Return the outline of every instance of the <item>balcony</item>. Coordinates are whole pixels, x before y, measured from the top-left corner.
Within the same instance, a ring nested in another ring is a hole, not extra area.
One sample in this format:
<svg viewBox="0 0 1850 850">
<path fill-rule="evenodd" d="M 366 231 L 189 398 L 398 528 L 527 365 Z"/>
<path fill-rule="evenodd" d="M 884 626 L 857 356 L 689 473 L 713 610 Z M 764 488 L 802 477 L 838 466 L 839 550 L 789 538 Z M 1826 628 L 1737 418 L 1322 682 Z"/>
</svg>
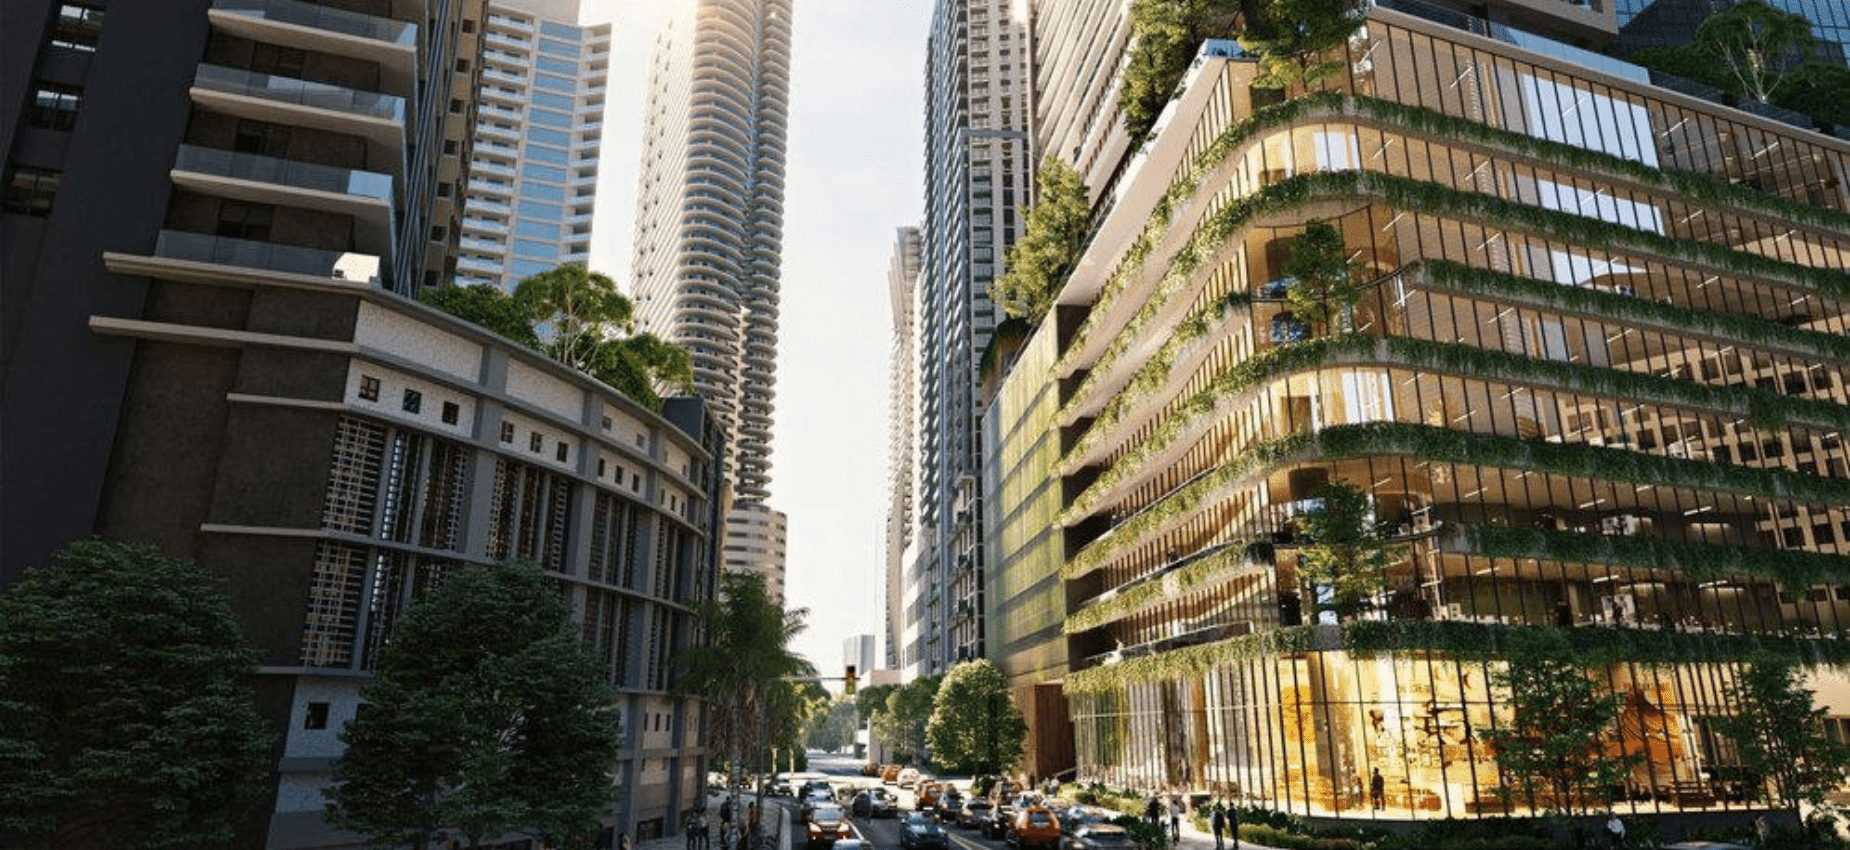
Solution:
<svg viewBox="0 0 1850 850">
<path fill-rule="evenodd" d="M 156 257 L 345 280 L 378 283 L 382 258 L 368 254 L 310 249 L 274 243 L 168 230 L 161 230 L 158 236 L 154 253 Z"/>
<path fill-rule="evenodd" d="M 275 204 L 347 215 L 355 219 L 354 240 L 359 249 L 381 255 L 391 254 L 395 225 L 392 211 L 393 178 L 386 174 L 293 161 L 260 155 L 181 144 L 171 175 L 174 184 L 204 194 L 251 202 Z"/>
<path fill-rule="evenodd" d="M 413 89 L 416 71 L 418 33 L 415 24 L 296 0 L 214 0 L 208 15 L 213 26 L 223 32 L 256 41 L 362 59 L 379 63 L 389 90 L 409 94 Z"/>
<path fill-rule="evenodd" d="M 190 94 L 193 101 L 210 111 L 282 124 L 359 135 L 394 152 L 404 151 L 405 100 L 392 95 L 360 91 L 346 87 L 207 64 L 198 67 Z"/>
</svg>

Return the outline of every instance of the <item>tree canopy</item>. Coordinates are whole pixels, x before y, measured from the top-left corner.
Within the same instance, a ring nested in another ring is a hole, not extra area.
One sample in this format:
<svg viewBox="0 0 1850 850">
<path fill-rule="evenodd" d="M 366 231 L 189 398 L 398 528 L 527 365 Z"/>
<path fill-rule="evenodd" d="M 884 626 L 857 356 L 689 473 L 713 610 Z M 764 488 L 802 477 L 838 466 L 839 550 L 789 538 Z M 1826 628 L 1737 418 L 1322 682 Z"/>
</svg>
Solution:
<svg viewBox="0 0 1850 850">
<path fill-rule="evenodd" d="M 1133 0 L 1131 7 L 1133 38 L 1119 90 L 1119 102 L 1124 126 L 1134 145 L 1141 143 L 1161 114 L 1204 39 L 1216 31 L 1229 15 L 1231 4 L 1218 0 Z"/>
<path fill-rule="evenodd" d="M 28 848 L 76 847 L 183 848 L 230 842 L 237 822 L 247 816 L 268 775 L 272 735 L 257 712 L 248 678 L 255 671 L 256 655 L 246 646 L 230 604 L 218 584 L 193 562 L 162 555 L 151 547 L 91 539 L 74 543 L 54 556 L 51 566 L 31 569 L 0 599 L 0 802 L 0 845 Z"/>
<path fill-rule="evenodd" d="M 1589 796 L 1596 790 L 1623 784 L 1642 753 L 1614 754 L 1608 746 L 1621 710 L 1621 697 L 1604 689 L 1574 662 L 1572 646 L 1555 630 L 1541 630 L 1510 642 L 1505 668 L 1493 674 L 1493 683 L 1509 690 L 1510 723 L 1483 732 L 1501 767 L 1517 784 L 1516 791 L 1535 804 L 1570 813 L 1604 803 Z M 1498 790 L 1507 795 L 1514 792 L 1505 785 Z"/>
<path fill-rule="evenodd" d="M 600 829 L 599 817 L 615 808 L 614 791 L 607 777 L 620 743 L 620 712 L 600 661 L 583 644 L 555 585 L 533 565 L 461 566 L 445 575 L 440 586 L 405 611 L 383 652 L 374 678 L 360 691 L 366 707 L 340 734 L 348 749 L 332 767 L 337 784 L 327 791 L 329 821 L 381 844 L 423 846 L 449 829 L 468 837 L 471 843 L 517 831 L 566 847 L 587 847 Z"/>
<path fill-rule="evenodd" d="M 922 761 L 926 751 L 928 725 L 942 677 L 933 676 L 918 678 L 894 690 L 888 697 L 885 709 L 876 715 L 873 720 L 875 728 L 903 761 Z"/>
<path fill-rule="evenodd" d="M 488 284 L 430 289 L 420 295 L 420 301 L 542 352 L 561 363 L 596 378 L 654 410 L 662 407 L 656 387 L 671 387 L 688 394 L 694 390 L 690 356 L 684 348 L 633 328 L 634 307 L 609 277 L 570 263 L 524 279 L 511 296 Z"/>
<path fill-rule="evenodd" d="M 1027 727 L 1023 715 L 1010 698 L 1007 679 L 993 663 L 985 659 L 959 663 L 946 673 L 935 697 L 927 729 L 927 735 L 934 763 L 950 771 L 964 773 L 997 773 L 1014 764 L 1023 754 Z"/>
<path fill-rule="evenodd" d="M 1353 0 L 1261 0 L 1256 20 L 1251 21 L 1238 38 L 1241 47 L 1259 58 L 1259 72 L 1254 81 L 1257 86 L 1282 89 L 1295 83 L 1309 86 L 1340 75 L 1344 68 L 1343 58 L 1334 53 L 1361 27 L 1363 16 L 1360 5 Z"/>
<path fill-rule="evenodd" d="M 1734 90 L 1761 103 L 1768 103 L 1786 78 L 1780 66 L 1799 64 L 1812 45 L 1811 22 L 1802 15 L 1781 11 L 1760 0 L 1742 0 L 1731 7 L 1708 18 L 1697 28 L 1695 45 L 1717 59 L 1739 84 Z"/>
<path fill-rule="evenodd" d="M 1298 530 L 1308 539 L 1308 544 L 1299 549 L 1299 562 L 1302 578 L 1312 585 L 1331 587 L 1331 607 L 1340 614 L 1352 611 L 1387 586 L 1386 574 L 1395 554 L 1380 533 L 1372 515 L 1372 505 L 1362 488 L 1348 482 L 1330 481 L 1314 493 L 1320 504 L 1296 518 Z"/>
<path fill-rule="evenodd" d="M 1320 334 L 1328 332 L 1332 324 L 1345 325 L 1351 309 L 1361 299 L 1361 267 L 1349 258 L 1341 232 L 1327 221 L 1314 221 L 1290 243 L 1289 257 L 1282 269 L 1294 279 L 1287 289 L 1286 297 L 1294 316 L 1310 323 Z"/>
<path fill-rule="evenodd" d="M 1803 672 L 1792 659 L 1774 655 L 1763 655 L 1744 666 L 1724 689 L 1726 703 L 1735 707 L 1735 714 L 1714 720 L 1719 732 L 1737 744 L 1742 765 L 1766 781 L 1757 791 L 1775 805 L 1796 808 L 1802 803 L 1818 806 L 1850 773 L 1850 747 L 1833 740 L 1824 732 L 1828 709 L 1817 705 L 1812 691 L 1804 686 Z"/>
<path fill-rule="evenodd" d="M 1010 316 L 1037 323 L 1049 310 L 1084 249 L 1091 220 L 1087 189 L 1079 175 L 1059 157 L 1048 156 L 1037 177 L 1038 202 L 1027 211 L 1025 234 L 1007 250 L 1004 276 L 992 287 L 991 296 Z"/>
</svg>

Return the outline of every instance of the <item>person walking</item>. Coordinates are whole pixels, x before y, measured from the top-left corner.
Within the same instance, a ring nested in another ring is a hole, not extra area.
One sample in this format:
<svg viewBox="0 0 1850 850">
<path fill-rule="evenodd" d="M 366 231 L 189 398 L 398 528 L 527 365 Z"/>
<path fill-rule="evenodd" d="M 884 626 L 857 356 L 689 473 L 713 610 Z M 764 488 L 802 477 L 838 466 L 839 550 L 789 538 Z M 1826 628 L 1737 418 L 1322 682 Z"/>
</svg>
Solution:
<svg viewBox="0 0 1850 850">
<path fill-rule="evenodd" d="M 1210 815 L 1210 824 L 1215 843 L 1216 850 L 1224 850 L 1224 833 L 1226 822 L 1224 807 L 1217 801 L 1212 807 Z"/>
<path fill-rule="evenodd" d="M 723 825 L 730 825 L 733 820 L 734 808 L 732 799 L 728 798 L 722 804 L 720 811 L 720 817 Z"/>
<path fill-rule="evenodd" d="M 1765 814 L 1760 814 L 1755 818 L 1754 823 L 1758 846 L 1765 847 L 1768 843 L 1770 835 L 1770 825 Z"/>
<path fill-rule="evenodd" d="M 710 850 L 710 822 L 705 807 L 697 810 L 696 824 L 697 838 L 697 845 L 699 850 Z"/>
<path fill-rule="evenodd" d="M 1610 815 L 1605 827 L 1612 848 L 1620 848 L 1624 846 L 1626 829 L 1622 820 L 1614 810 Z"/>
<path fill-rule="evenodd" d="M 1160 829 L 1161 825 L 1161 807 L 1157 795 L 1151 794 L 1147 801 L 1145 813 L 1145 817 L 1151 826 Z"/>
<path fill-rule="evenodd" d="M 1378 767 L 1372 769 L 1372 774 L 1370 780 L 1370 793 L 1373 810 L 1383 810 L 1385 803 L 1385 781 Z"/>
<path fill-rule="evenodd" d="M 632 850 L 632 846 L 631 839 L 626 831 L 618 838 L 617 850 Z"/>
<path fill-rule="evenodd" d="M 1239 811 L 1237 804 L 1227 806 L 1227 816 L 1228 828 L 1232 838 L 1232 850 L 1239 850 Z"/>
<path fill-rule="evenodd" d="M 685 850 L 697 850 L 696 846 L 697 836 L 696 815 L 693 809 L 689 809 L 684 814 L 682 825 L 684 836 Z"/>
<path fill-rule="evenodd" d="M 1172 844 L 1179 844 L 1180 838 L 1180 827 L 1182 808 L 1179 795 L 1171 794 L 1169 801 L 1170 831 Z"/>
</svg>

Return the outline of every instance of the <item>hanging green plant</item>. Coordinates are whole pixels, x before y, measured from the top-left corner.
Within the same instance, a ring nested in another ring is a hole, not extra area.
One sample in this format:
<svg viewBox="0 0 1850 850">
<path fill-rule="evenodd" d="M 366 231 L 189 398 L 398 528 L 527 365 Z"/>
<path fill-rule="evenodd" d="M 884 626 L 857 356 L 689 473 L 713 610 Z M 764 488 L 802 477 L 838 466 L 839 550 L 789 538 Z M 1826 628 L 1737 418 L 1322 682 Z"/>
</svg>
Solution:
<svg viewBox="0 0 1850 850">
<path fill-rule="evenodd" d="M 1159 602 L 1218 584 L 1263 568 L 1270 563 L 1269 552 L 1252 543 L 1235 542 L 1226 544 L 1171 571 L 1147 577 L 1095 598 L 1066 618 L 1063 629 L 1066 634 L 1076 634 L 1123 619 Z"/>
<path fill-rule="evenodd" d="M 1784 590 L 1796 592 L 1817 585 L 1850 583 L 1850 557 L 1802 550 L 1758 548 L 1664 540 L 1644 537 L 1596 535 L 1474 524 L 1462 526 L 1462 541 L 1469 550 L 1490 557 L 1547 559 L 1579 564 L 1605 564 L 1675 572 L 1700 581 L 1752 575 L 1773 580 Z"/>
</svg>

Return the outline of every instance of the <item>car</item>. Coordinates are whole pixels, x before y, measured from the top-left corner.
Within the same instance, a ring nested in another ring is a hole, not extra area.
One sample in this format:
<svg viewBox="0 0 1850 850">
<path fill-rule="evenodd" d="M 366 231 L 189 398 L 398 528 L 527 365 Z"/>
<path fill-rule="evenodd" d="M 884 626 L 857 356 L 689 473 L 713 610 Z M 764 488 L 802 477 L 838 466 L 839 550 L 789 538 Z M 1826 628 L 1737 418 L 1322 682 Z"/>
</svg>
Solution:
<svg viewBox="0 0 1850 850">
<path fill-rule="evenodd" d="M 796 796 L 793 787 L 788 779 L 783 778 L 779 778 L 772 781 L 767 790 L 768 796 L 780 796 L 789 797 Z"/>
<path fill-rule="evenodd" d="M 1109 824 L 1120 815 L 1116 812 L 1096 806 L 1080 805 L 1073 805 L 1056 811 L 1056 816 L 1060 822 L 1063 832 L 1071 834 L 1083 828 L 1100 824 Z"/>
<path fill-rule="evenodd" d="M 1062 834 L 1060 824 L 1052 811 L 1042 805 L 1029 805 L 1021 809 L 1010 823 L 1005 839 L 1009 846 L 1023 850 L 1027 848 L 1046 848 L 1050 850 L 1057 850 Z"/>
<path fill-rule="evenodd" d="M 956 823 L 961 827 L 981 829 L 988 819 L 995 805 L 991 801 L 984 799 L 973 799 L 966 803 L 958 813 Z"/>
<path fill-rule="evenodd" d="M 847 839 L 838 839 L 833 846 L 834 850 L 874 850 L 873 845 L 866 841 L 858 838 L 851 838 Z"/>
<path fill-rule="evenodd" d="M 1005 838 L 1009 827 L 1013 820 L 1016 809 L 1005 800 L 994 803 L 987 819 L 983 824 L 981 830 L 985 837 L 1000 839 Z"/>
<path fill-rule="evenodd" d="M 909 850 L 925 847 L 948 848 L 948 837 L 940 825 L 927 815 L 915 812 L 907 816 L 901 825 L 900 846 Z"/>
<path fill-rule="evenodd" d="M 811 779 L 804 782 L 802 786 L 802 793 L 806 796 L 813 792 L 819 792 L 825 795 L 833 793 L 829 781 L 818 779 Z"/>
<path fill-rule="evenodd" d="M 957 822 L 962 811 L 964 802 L 961 797 L 953 796 L 947 793 L 945 796 L 941 797 L 936 808 L 935 812 L 941 823 L 949 824 Z"/>
<path fill-rule="evenodd" d="M 877 787 L 867 791 L 871 798 L 871 808 L 870 817 L 877 818 L 896 818 L 899 813 L 899 801 L 897 797 L 882 787 Z"/>
<path fill-rule="evenodd" d="M 942 792 L 942 786 L 936 782 L 919 781 L 917 785 L 916 803 L 915 808 L 920 811 L 935 810 L 939 804 Z"/>
<path fill-rule="evenodd" d="M 902 770 L 900 766 L 896 764 L 890 764 L 885 767 L 882 774 L 882 783 L 890 785 L 898 783 L 898 778 Z"/>
<path fill-rule="evenodd" d="M 807 846 L 811 848 L 832 846 L 841 839 L 853 838 L 855 834 L 851 824 L 841 808 L 832 804 L 816 806 L 809 814 L 807 820 Z"/>
<path fill-rule="evenodd" d="M 811 819 L 812 814 L 816 809 L 835 805 L 833 800 L 827 793 L 809 792 L 802 798 L 800 811 L 803 820 L 807 821 Z"/>
<path fill-rule="evenodd" d="M 903 788 L 910 788 L 915 786 L 923 776 L 917 769 L 907 768 L 900 771 L 898 775 L 898 785 Z"/>
<path fill-rule="evenodd" d="M 1108 823 L 1098 823 L 1080 827 L 1069 834 L 1061 843 L 1061 850 L 1135 850 L 1136 844 L 1121 826 Z"/>
</svg>

